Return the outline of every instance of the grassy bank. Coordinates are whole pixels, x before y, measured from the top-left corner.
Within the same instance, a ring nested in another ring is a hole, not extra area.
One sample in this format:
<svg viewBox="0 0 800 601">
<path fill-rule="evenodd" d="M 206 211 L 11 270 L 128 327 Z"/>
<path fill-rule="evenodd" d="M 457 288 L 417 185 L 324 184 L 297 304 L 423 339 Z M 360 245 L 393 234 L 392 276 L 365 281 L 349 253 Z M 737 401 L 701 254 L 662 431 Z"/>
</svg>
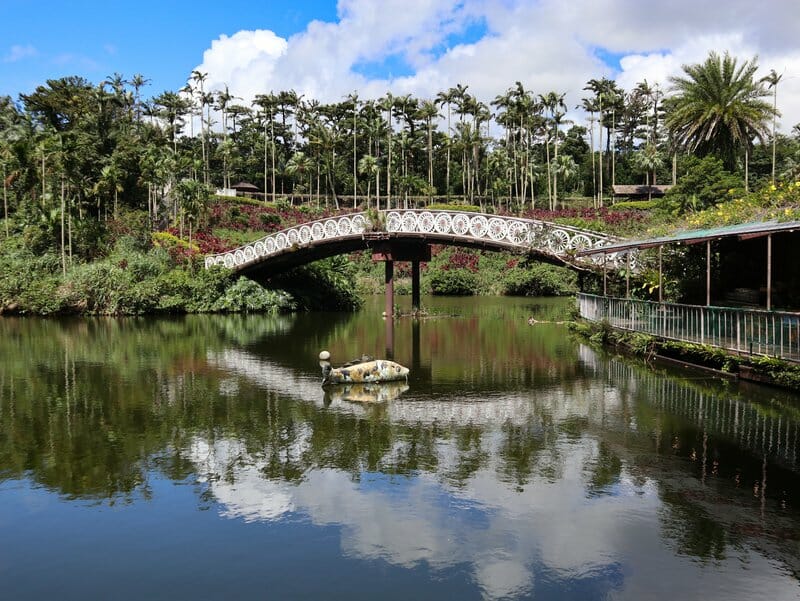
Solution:
<svg viewBox="0 0 800 601">
<path fill-rule="evenodd" d="M 660 339 L 646 334 L 629 332 L 614 329 L 608 322 L 595 323 L 581 320 L 570 324 L 571 330 L 586 340 L 599 346 L 610 346 L 628 354 L 640 357 L 647 361 L 662 358 L 712 370 L 728 376 L 764 383 L 794 390 L 800 390 L 800 366 L 776 358 L 759 356 L 741 356 L 712 346 Z"/>
</svg>

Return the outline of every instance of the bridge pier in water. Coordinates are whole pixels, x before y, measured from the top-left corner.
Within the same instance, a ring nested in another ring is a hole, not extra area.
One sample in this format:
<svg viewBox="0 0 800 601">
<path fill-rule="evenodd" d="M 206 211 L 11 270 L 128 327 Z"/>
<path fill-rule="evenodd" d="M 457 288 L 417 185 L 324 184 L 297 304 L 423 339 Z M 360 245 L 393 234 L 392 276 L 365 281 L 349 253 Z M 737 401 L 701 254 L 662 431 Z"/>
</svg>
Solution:
<svg viewBox="0 0 800 601">
<path fill-rule="evenodd" d="M 385 265 L 385 312 L 387 320 L 393 319 L 394 309 L 394 261 L 412 262 L 412 311 L 417 312 L 420 307 L 420 262 L 428 262 L 431 258 L 430 246 L 426 242 L 408 241 L 388 241 L 378 245 L 374 248 L 372 257 L 373 261 L 383 261 Z"/>
</svg>

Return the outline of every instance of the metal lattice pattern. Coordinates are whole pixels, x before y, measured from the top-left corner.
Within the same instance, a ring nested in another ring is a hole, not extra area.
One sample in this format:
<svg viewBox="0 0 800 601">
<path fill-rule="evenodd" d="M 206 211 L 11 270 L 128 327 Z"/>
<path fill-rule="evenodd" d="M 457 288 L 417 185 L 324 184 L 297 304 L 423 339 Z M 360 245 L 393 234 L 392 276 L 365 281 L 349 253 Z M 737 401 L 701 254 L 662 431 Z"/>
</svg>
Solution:
<svg viewBox="0 0 800 601">
<path fill-rule="evenodd" d="M 605 235 L 568 226 L 535 220 L 460 212 L 407 211 L 389 211 L 386 218 L 386 230 L 391 233 L 412 233 L 427 234 L 431 233 L 472 240 L 484 240 L 524 250 L 533 250 L 546 254 L 566 258 L 578 251 L 588 248 L 601 248 L 612 243 L 613 239 Z M 606 260 L 609 265 L 620 267 L 626 264 L 625 254 L 608 254 Z M 602 258 L 592 257 L 576 260 L 590 263 L 602 263 Z"/>
<path fill-rule="evenodd" d="M 382 213 L 385 231 L 390 235 L 415 234 L 428 237 L 433 241 L 439 237 L 475 242 L 487 241 L 488 245 L 537 252 L 575 262 L 601 264 L 605 259 L 607 266 L 618 267 L 626 266 L 626 255 L 622 253 L 575 258 L 573 253 L 590 248 L 601 248 L 616 241 L 609 236 L 568 226 L 536 220 L 453 211 L 395 210 Z M 206 269 L 216 264 L 236 268 L 276 255 L 323 241 L 361 237 L 369 229 L 377 229 L 363 212 L 311 222 L 274 233 L 242 247 L 225 253 L 208 256 L 205 260 Z"/>
</svg>

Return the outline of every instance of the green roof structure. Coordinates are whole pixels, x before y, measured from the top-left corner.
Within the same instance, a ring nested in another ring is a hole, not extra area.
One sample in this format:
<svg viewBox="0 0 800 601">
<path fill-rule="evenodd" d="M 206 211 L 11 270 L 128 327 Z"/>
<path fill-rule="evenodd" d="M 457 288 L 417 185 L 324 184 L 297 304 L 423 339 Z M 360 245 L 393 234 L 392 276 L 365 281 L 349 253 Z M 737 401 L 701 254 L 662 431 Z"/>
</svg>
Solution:
<svg viewBox="0 0 800 601">
<path fill-rule="evenodd" d="M 672 244 L 695 244 L 730 237 L 737 237 L 742 240 L 770 235 L 776 233 L 786 233 L 800 230 L 800 221 L 781 222 L 773 221 L 754 222 L 697 230 L 682 231 L 671 235 L 645 239 L 623 241 L 603 247 L 587 249 L 577 252 L 575 256 L 583 256 L 624 252 L 634 250 L 657 247 Z"/>
</svg>

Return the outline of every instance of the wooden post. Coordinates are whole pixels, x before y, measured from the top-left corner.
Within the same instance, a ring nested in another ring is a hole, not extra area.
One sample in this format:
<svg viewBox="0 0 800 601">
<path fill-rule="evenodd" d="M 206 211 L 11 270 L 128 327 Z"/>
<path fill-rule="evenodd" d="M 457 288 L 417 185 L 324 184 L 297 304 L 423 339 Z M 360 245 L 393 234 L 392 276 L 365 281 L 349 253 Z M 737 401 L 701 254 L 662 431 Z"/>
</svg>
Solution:
<svg viewBox="0 0 800 601">
<path fill-rule="evenodd" d="M 766 309 L 771 311 L 772 305 L 772 234 L 768 234 L 767 239 L 767 274 Z"/>
<path fill-rule="evenodd" d="M 626 298 L 630 298 L 630 271 L 631 267 L 630 254 L 630 250 L 626 255 L 627 264 L 626 267 Z"/>
<path fill-rule="evenodd" d="M 394 302 L 393 301 L 393 261 L 388 259 L 385 263 L 385 282 L 386 286 L 385 291 L 385 311 L 386 319 L 389 320 L 393 319 Z"/>
<path fill-rule="evenodd" d="M 659 292 L 658 297 L 659 303 L 663 303 L 663 271 L 662 254 L 663 246 L 659 246 L 659 253 L 658 257 L 659 263 L 659 275 L 658 288 Z"/>
<path fill-rule="evenodd" d="M 710 306 L 711 302 L 711 241 L 707 239 L 706 246 L 706 257 L 707 261 L 706 280 L 706 306 Z"/>
<path fill-rule="evenodd" d="M 419 311 L 420 307 L 420 261 L 412 261 L 412 311 L 415 315 Z"/>
<path fill-rule="evenodd" d="M 603 295 L 607 297 L 607 254 L 603 252 Z"/>
</svg>

